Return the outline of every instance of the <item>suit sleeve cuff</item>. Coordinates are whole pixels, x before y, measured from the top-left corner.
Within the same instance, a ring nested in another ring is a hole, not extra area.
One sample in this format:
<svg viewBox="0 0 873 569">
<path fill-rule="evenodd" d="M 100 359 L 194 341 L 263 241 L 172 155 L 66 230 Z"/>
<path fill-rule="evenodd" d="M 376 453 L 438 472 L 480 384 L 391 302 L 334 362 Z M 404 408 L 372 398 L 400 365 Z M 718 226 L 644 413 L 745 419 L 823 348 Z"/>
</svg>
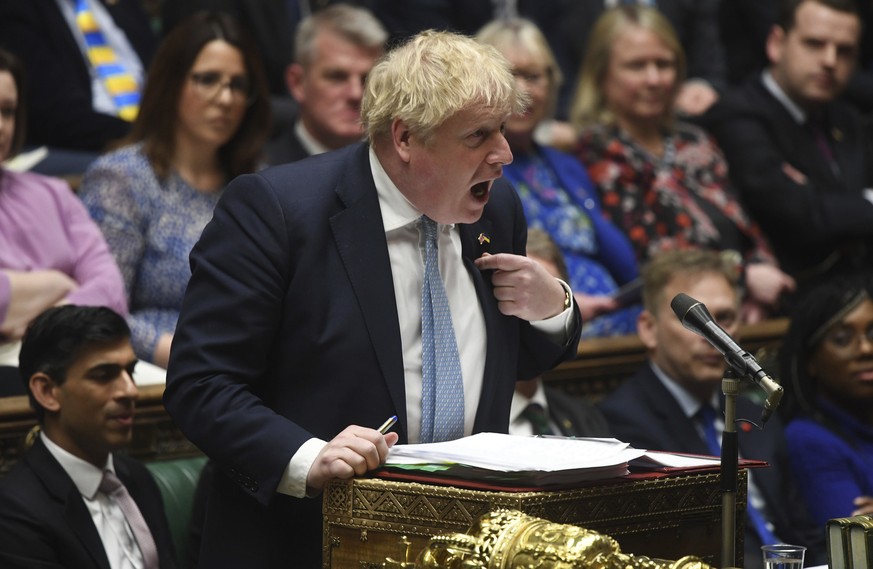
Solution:
<svg viewBox="0 0 873 569">
<path fill-rule="evenodd" d="M 328 443 L 318 438 L 312 438 L 305 442 L 292 457 L 281 478 L 276 492 L 299 498 L 307 497 L 307 491 L 306 482 L 308 473 L 317 456 Z"/>
<path fill-rule="evenodd" d="M 568 284 L 561 279 L 557 279 L 565 291 L 569 293 L 571 301 L 570 306 L 560 313 L 547 319 L 532 321 L 530 323 L 534 328 L 544 334 L 554 343 L 558 345 L 564 345 L 570 340 L 572 332 L 574 329 L 576 310 L 575 309 L 575 301 L 572 290 Z"/>
</svg>

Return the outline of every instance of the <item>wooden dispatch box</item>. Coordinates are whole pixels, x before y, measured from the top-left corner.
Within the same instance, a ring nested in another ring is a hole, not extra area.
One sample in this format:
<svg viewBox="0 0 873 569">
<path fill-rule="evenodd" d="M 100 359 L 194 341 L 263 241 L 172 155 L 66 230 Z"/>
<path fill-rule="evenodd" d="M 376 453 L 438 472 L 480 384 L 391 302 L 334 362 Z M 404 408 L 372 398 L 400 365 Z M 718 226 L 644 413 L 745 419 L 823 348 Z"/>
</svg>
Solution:
<svg viewBox="0 0 873 569">
<path fill-rule="evenodd" d="M 380 569 L 387 558 L 404 562 L 407 549 L 411 552 L 409 562 L 426 546 L 429 537 L 442 533 L 464 532 L 476 518 L 497 508 L 509 508 L 556 522 L 574 524 L 612 536 L 618 541 L 623 552 L 665 559 L 677 559 L 686 555 L 696 555 L 712 565 L 718 565 L 721 549 L 721 493 L 718 473 L 691 473 L 648 479 L 614 479 L 572 490 L 519 492 L 473 490 L 456 487 L 368 478 L 329 482 L 323 495 L 324 528 L 323 543 L 323 569 Z M 736 561 L 742 567 L 743 555 L 743 534 L 747 473 L 741 468 L 737 496 Z"/>
</svg>

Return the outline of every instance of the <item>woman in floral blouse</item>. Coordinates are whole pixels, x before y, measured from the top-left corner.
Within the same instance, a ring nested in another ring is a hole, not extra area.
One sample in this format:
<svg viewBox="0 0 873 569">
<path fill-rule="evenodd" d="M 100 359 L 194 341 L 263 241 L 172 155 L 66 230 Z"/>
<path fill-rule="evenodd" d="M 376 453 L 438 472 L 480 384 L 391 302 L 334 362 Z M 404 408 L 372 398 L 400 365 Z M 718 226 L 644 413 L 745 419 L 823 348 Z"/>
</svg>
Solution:
<svg viewBox="0 0 873 569">
<path fill-rule="evenodd" d="M 749 218 L 729 186 L 727 163 L 712 139 L 699 127 L 676 120 L 672 109 L 678 87 L 685 75 L 685 56 L 670 23 L 655 9 L 637 5 L 610 9 L 599 19 L 591 36 L 571 117 L 581 134 L 574 154 L 585 164 L 600 193 L 604 213 L 628 235 L 641 264 L 661 250 L 696 247 L 725 251 L 735 256 L 744 275 L 748 294 L 744 312 L 747 322 L 760 319 L 777 306 L 781 293 L 793 290 L 794 280 L 777 268 L 773 254 L 756 224 Z"/>
<path fill-rule="evenodd" d="M 513 184 L 522 202 L 529 228 L 543 230 L 555 242 L 568 269 L 569 280 L 584 319 L 583 336 L 588 337 L 635 333 L 639 304 L 624 308 L 613 297 L 619 286 L 638 277 L 635 255 L 625 235 L 602 216 L 596 191 L 583 166 L 572 156 L 538 144 L 534 139 L 535 128 L 553 111 L 562 77 L 546 39 L 534 23 L 523 19 L 493 21 L 480 31 L 477 40 L 495 46 L 511 64 L 519 86 L 531 99 L 525 114 L 511 116 L 507 122 L 505 135 L 513 153 L 513 163 L 504 166 L 503 173 Z"/>
</svg>

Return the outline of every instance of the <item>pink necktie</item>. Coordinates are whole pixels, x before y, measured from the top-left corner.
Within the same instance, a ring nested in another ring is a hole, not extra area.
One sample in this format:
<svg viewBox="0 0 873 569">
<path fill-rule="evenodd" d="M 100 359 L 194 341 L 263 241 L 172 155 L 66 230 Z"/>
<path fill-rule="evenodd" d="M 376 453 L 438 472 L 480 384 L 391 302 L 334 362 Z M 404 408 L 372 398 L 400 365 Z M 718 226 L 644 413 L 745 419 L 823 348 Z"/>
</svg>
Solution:
<svg viewBox="0 0 873 569">
<path fill-rule="evenodd" d="M 131 497 L 124 485 L 113 472 L 106 470 L 100 485 L 99 490 L 115 500 L 125 517 L 133 533 L 142 554 L 146 569 L 159 569 L 159 560 L 156 545 L 147 524 L 135 502 Z"/>
</svg>

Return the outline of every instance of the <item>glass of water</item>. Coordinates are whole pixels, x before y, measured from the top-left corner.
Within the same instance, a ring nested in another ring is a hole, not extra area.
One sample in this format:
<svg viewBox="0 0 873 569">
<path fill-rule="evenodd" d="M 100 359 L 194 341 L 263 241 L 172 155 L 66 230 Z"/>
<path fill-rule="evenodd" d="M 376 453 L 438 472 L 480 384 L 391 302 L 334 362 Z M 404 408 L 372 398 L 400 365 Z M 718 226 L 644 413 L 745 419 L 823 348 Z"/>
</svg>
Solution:
<svg viewBox="0 0 873 569">
<path fill-rule="evenodd" d="M 806 547 L 797 545 L 784 544 L 762 545 L 764 565 L 766 569 L 803 569 Z"/>
</svg>

